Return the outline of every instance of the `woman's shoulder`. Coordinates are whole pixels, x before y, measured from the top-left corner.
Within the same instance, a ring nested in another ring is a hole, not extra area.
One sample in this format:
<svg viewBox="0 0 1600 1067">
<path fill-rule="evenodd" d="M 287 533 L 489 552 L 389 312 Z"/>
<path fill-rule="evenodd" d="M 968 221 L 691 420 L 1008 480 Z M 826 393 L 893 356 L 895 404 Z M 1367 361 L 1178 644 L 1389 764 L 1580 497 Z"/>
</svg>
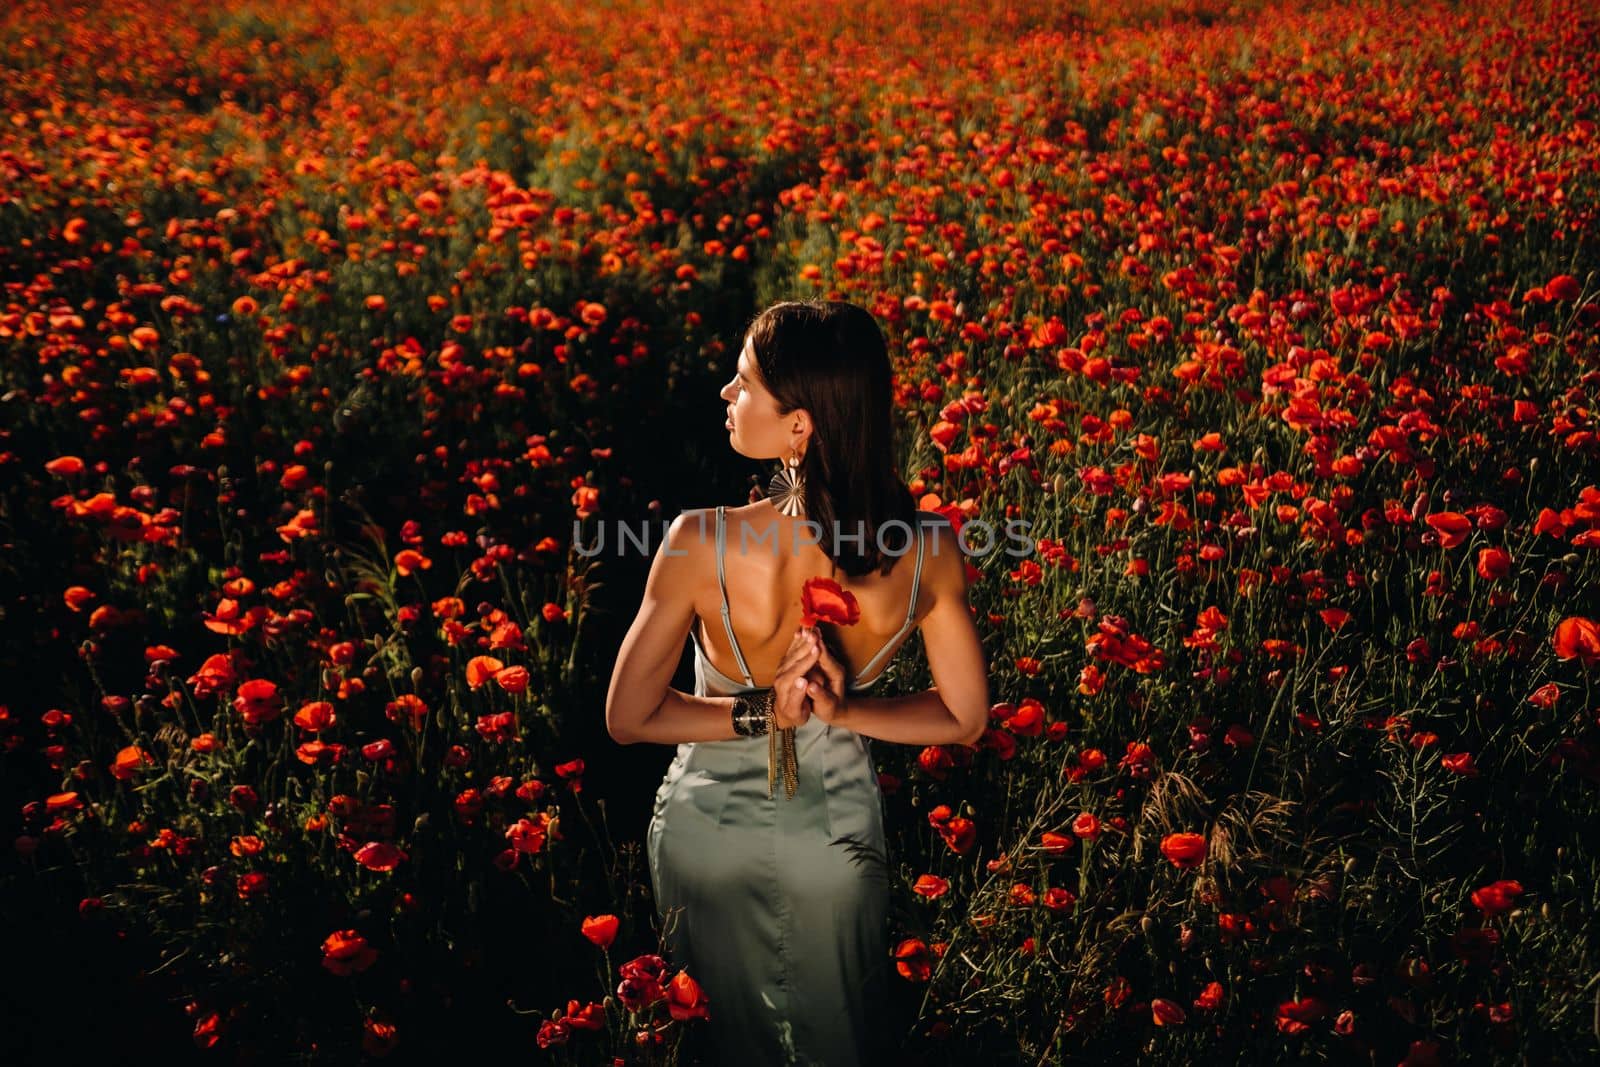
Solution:
<svg viewBox="0 0 1600 1067">
<path fill-rule="evenodd" d="M 715 505 L 682 509 L 668 525 L 665 542 L 675 553 L 703 549 L 708 552 L 715 543 L 718 511 L 722 512 L 724 537 L 731 541 L 743 524 L 759 523 L 762 519 L 759 503 L 739 506 Z"/>
<path fill-rule="evenodd" d="M 923 563 L 920 584 L 937 594 L 940 589 L 956 590 L 964 587 L 965 575 L 965 562 L 954 522 L 946 513 L 919 509 L 917 519 L 923 538 Z"/>
<path fill-rule="evenodd" d="M 930 537 L 939 542 L 954 540 L 955 526 L 949 516 L 942 512 L 918 509 L 915 514 L 917 524 L 925 537 Z"/>
</svg>

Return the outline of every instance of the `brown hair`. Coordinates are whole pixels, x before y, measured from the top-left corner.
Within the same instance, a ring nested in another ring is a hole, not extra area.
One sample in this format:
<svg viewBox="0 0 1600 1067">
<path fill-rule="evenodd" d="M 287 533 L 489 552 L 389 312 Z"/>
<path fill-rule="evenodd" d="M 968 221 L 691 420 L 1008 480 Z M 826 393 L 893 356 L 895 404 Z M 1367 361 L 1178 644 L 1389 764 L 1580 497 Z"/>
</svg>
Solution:
<svg viewBox="0 0 1600 1067">
<path fill-rule="evenodd" d="M 805 480 L 805 517 L 821 525 L 820 546 L 847 575 L 860 576 L 876 569 L 886 575 L 916 539 L 916 504 L 898 469 L 891 367 L 882 330 L 870 311 L 845 301 L 805 300 L 776 302 L 756 315 L 746 330 L 761 377 L 784 415 L 801 407 L 810 413 L 815 426 L 800 467 Z M 878 551 L 879 529 L 894 519 L 905 526 L 885 531 L 881 539 L 888 552 Z"/>
</svg>

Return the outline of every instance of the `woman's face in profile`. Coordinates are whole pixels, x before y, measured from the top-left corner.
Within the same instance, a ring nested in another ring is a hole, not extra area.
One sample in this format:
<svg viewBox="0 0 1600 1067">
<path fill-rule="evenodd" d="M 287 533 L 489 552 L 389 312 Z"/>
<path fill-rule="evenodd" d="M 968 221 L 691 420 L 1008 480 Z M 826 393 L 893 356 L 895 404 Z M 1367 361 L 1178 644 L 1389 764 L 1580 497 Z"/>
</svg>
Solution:
<svg viewBox="0 0 1600 1067">
<path fill-rule="evenodd" d="M 754 459 L 767 459 L 787 453 L 789 437 L 783 419 L 778 413 L 776 400 L 762 382 L 750 340 L 746 338 L 738 358 L 733 379 L 722 388 L 719 395 L 726 401 L 731 445 L 738 453 Z"/>
</svg>

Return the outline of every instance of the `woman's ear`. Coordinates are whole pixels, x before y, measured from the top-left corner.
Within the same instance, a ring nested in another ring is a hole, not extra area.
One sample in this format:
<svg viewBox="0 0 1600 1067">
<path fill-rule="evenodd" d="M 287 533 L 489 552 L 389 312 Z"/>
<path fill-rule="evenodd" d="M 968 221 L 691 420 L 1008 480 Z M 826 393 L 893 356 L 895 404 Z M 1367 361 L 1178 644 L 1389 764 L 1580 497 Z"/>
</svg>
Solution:
<svg viewBox="0 0 1600 1067">
<path fill-rule="evenodd" d="M 814 431 L 814 424 L 808 412 L 804 408 L 795 410 L 792 414 L 791 427 L 792 437 L 797 438 L 796 447 L 801 444 L 809 444 L 809 440 Z"/>
</svg>

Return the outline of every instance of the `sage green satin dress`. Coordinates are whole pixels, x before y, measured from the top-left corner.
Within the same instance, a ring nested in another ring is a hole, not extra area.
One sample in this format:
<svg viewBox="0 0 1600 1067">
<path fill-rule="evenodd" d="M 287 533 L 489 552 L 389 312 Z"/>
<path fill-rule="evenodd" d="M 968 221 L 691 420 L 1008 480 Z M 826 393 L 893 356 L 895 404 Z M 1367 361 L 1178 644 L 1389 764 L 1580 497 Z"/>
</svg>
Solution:
<svg viewBox="0 0 1600 1067">
<path fill-rule="evenodd" d="M 847 1066 L 886 1063 L 896 1041 L 884 1013 L 889 977 L 888 870 L 881 792 L 870 751 L 870 739 L 812 717 L 796 731 L 798 794 L 787 799 L 780 776 L 769 799 L 767 737 L 680 744 L 657 793 L 647 836 L 647 853 L 658 915 L 667 931 L 669 962 L 686 967 L 707 996 L 708 1017 L 694 1046 L 706 1050 L 708 1063 Z M 696 695 L 729 695 L 756 689 L 731 628 L 723 570 L 724 518 L 718 508 L 718 557 L 724 623 L 745 680 L 730 679 L 710 662 L 694 629 Z M 859 683 L 912 627 L 922 562 L 921 519 L 933 513 L 919 513 L 917 561 L 911 601 L 904 624 L 852 683 L 851 692 L 865 692 L 883 676 Z"/>
</svg>

